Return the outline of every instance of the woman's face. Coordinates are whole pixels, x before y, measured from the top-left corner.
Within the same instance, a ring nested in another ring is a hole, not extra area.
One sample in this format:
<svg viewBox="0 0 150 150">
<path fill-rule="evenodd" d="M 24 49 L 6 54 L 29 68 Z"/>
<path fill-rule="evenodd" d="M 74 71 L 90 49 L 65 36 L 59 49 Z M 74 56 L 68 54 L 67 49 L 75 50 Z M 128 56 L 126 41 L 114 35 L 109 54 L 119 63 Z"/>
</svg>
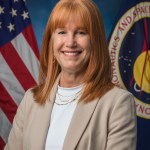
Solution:
<svg viewBox="0 0 150 150">
<path fill-rule="evenodd" d="M 53 34 L 52 33 L 53 45 L 54 55 L 61 67 L 62 71 L 63 72 L 67 73 L 71 73 L 76 74 L 76 73 L 81 74 L 83 74 L 87 67 L 88 62 L 90 57 L 91 46 L 90 42 L 90 38 L 89 34 L 84 28 L 80 28 L 74 21 L 68 21 L 64 28 L 57 28 Z"/>
</svg>

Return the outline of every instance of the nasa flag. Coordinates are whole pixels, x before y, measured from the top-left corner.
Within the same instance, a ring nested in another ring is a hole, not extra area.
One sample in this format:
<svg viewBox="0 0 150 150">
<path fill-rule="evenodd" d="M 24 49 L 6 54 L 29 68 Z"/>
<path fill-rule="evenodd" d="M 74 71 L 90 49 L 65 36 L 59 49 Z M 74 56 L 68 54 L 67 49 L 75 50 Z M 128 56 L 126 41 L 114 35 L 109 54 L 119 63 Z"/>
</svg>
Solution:
<svg viewBox="0 0 150 150">
<path fill-rule="evenodd" d="M 150 141 L 149 143 L 150 135 L 150 0 L 133 0 L 135 1 L 128 0 L 124 0 L 122 4 L 118 15 L 116 19 L 116 22 L 109 39 L 109 48 L 112 65 L 113 75 L 112 82 L 117 85 L 129 91 L 133 94 L 135 100 L 135 104 L 137 115 L 137 150 L 150 150 Z"/>
</svg>

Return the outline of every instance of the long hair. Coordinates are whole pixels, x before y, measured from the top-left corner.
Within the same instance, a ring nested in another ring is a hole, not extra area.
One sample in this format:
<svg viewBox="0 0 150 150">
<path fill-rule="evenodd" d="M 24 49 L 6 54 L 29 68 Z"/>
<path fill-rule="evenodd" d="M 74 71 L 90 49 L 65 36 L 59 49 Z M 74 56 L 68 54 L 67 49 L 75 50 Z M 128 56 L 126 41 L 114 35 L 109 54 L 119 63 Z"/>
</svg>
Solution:
<svg viewBox="0 0 150 150">
<path fill-rule="evenodd" d="M 112 88 L 111 77 L 111 65 L 108 48 L 108 44 L 106 39 L 105 30 L 103 22 L 102 17 L 99 10 L 95 4 L 92 0 L 62 0 L 57 3 L 49 17 L 44 34 L 43 38 L 41 55 L 40 62 L 40 66 L 39 85 L 33 89 L 34 97 L 37 102 L 41 104 L 45 103 L 57 78 L 61 71 L 61 68 L 57 61 L 56 62 L 54 58 L 53 47 L 53 41 L 51 37 L 53 32 L 59 27 L 64 27 L 68 20 L 73 18 L 77 22 L 81 22 L 82 26 L 86 29 L 90 36 L 91 47 L 90 58 L 84 78 L 85 87 L 80 99 L 86 102 L 90 101 L 98 97 L 103 96 L 106 92 Z"/>
</svg>

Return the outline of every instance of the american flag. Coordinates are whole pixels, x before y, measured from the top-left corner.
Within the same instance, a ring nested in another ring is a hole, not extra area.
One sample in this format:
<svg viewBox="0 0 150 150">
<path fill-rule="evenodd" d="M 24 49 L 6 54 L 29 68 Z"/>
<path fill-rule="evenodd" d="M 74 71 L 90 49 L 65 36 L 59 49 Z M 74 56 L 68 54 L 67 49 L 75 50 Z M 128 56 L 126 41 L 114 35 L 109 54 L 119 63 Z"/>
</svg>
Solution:
<svg viewBox="0 0 150 150">
<path fill-rule="evenodd" d="M 11 127 L 15 113 L 20 102 L 21 101 L 26 90 L 36 84 L 38 79 L 39 56 L 39 52 L 30 19 L 25 0 L 0 0 L 0 150 L 3 149 L 8 137 Z"/>
</svg>

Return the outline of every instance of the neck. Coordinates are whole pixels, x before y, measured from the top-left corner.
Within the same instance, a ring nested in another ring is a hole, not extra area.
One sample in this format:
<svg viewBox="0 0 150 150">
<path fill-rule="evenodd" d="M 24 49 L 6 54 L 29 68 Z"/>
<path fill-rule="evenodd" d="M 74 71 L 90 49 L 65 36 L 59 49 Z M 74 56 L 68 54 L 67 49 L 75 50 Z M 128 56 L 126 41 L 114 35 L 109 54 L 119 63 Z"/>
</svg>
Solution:
<svg viewBox="0 0 150 150">
<path fill-rule="evenodd" d="M 72 74 L 64 73 L 62 71 L 60 79 L 60 86 L 62 87 L 66 87 L 66 88 L 78 86 L 82 84 L 83 82 L 82 78 L 83 80 L 83 75 Z"/>
</svg>

